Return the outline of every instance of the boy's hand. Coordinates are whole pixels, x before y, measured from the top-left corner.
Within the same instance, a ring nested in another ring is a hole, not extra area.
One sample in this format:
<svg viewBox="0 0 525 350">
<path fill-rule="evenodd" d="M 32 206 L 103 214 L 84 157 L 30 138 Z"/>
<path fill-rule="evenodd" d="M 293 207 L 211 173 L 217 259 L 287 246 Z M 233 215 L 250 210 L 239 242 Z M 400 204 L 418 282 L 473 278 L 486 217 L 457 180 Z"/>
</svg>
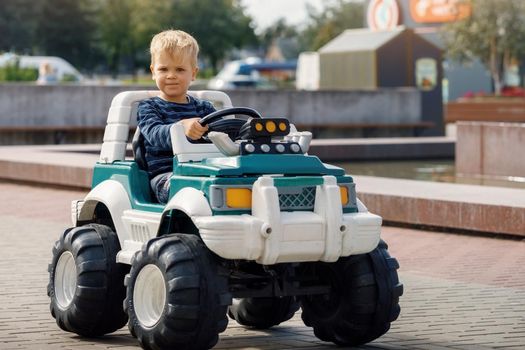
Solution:
<svg viewBox="0 0 525 350">
<path fill-rule="evenodd" d="M 203 127 L 199 122 L 200 118 L 191 118 L 187 119 L 184 119 L 181 121 L 184 127 L 186 136 L 191 139 L 193 140 L 197 140 L 201 138 L 206 131 L 208 131 L 208 127 L 207 125 Z"/>
</svg>

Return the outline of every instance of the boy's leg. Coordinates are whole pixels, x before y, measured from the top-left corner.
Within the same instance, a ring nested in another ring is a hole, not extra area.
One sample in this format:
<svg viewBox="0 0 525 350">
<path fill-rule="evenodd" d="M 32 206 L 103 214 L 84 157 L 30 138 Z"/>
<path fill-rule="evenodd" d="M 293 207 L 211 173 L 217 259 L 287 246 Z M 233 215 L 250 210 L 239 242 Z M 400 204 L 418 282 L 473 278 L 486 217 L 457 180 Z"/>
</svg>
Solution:
<svg viewBox="0 0 525 350">
<path fill-rule="evenodd" d="M 159 203 L 166 204 L 169 198 L 170 184 L 169 180 L 172 175 L 172 172 L 160 174 L 156 176 L 150 181 L 151 187 Z"/>
</svg>

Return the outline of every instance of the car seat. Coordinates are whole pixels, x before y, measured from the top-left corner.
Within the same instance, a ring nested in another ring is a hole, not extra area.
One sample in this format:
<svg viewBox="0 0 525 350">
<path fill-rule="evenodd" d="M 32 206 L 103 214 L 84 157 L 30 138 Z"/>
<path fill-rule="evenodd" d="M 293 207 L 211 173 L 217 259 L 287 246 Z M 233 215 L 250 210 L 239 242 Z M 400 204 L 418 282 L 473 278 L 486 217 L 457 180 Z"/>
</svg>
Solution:
<svg viewBox="0 0 525 350">
<path fill-rule="evenodd" d="M 140 169 L 146 171 L 148 170 L 147 161 L 146 163 L 145 155 L 146 151 L 145 150 L 144 139 L 143 135 L 140 131 L 139 127 L 137 126 L 131 142 L 133 155 L 135 161 Z"/>
</svg>

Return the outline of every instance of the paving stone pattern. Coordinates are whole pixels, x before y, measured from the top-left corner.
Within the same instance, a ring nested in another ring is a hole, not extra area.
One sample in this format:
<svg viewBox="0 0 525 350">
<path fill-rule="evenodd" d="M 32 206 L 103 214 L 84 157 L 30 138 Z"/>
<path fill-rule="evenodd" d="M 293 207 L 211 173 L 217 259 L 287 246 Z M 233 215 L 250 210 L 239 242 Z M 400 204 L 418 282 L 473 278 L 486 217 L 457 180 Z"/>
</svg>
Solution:
<svg viewBox="0 0 525 350">
<path fill-rule="evenodd" d="M 456 349 L 525 349 L 525 242 L 520 241 L 458 235 L 389 227 L 384 227 L 383 238 L 389 243 L 390 251 L 401 263 L 400 276 L 405 286 L 405 293 L 401 300 L 402 314 L 385 336 L 360 349 L 424 349 L 433 350 Z M 50 314 L 46 286 L 48 281 L 47 266 L 51 257 L 51 248 L 54 241 L 69 224 L 69 201 L 84 196 L 84 191 L 50 188 L 42 188 L 10 183 L 0 183 L 2 198 L 0 205 L 0 337 L 0 349 L 139 349 L 138 344 L 125 327 L 111 335 L 95 339 L 85 339 L 73 334 L 60 331 Z M 299 311 L 293 319 L 269 331 L 254 331 L 245 329 L 231 320 L 216 349 L 338 349 L 335 345 L 323 342 L 314 337 L 311 329 L 302 325 Z"/>
</svg>

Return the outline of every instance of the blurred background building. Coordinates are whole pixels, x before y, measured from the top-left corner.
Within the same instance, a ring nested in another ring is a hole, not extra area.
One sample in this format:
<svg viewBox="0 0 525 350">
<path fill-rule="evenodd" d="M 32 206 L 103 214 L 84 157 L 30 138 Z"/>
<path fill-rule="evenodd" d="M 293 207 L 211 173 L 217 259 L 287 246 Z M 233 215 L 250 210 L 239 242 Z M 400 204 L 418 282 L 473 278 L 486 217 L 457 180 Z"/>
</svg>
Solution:
<svg viewBox="0 0 525 350">
<path fill-rule="evenodd" d="M 463 19 L 471 14 L 471 4 L 467 2 L 434 0 L 369 0 L 366 12 L 367 25 L 372 30 L 390 30 L 400 26 L 414 29 L 415 33 L 435 44 L 439 48 L 444 49 L 444 44 L 440 29 L 444 24 Z M 492 90 L 490 72 L 477 60 L 464 65 L 456 61 L 444 59 L 442 63 L 443 67 L 443 97 L 445 101 L 454 100 L 470 92 L 484 92 L 489 94 Z"/>
</svg>

